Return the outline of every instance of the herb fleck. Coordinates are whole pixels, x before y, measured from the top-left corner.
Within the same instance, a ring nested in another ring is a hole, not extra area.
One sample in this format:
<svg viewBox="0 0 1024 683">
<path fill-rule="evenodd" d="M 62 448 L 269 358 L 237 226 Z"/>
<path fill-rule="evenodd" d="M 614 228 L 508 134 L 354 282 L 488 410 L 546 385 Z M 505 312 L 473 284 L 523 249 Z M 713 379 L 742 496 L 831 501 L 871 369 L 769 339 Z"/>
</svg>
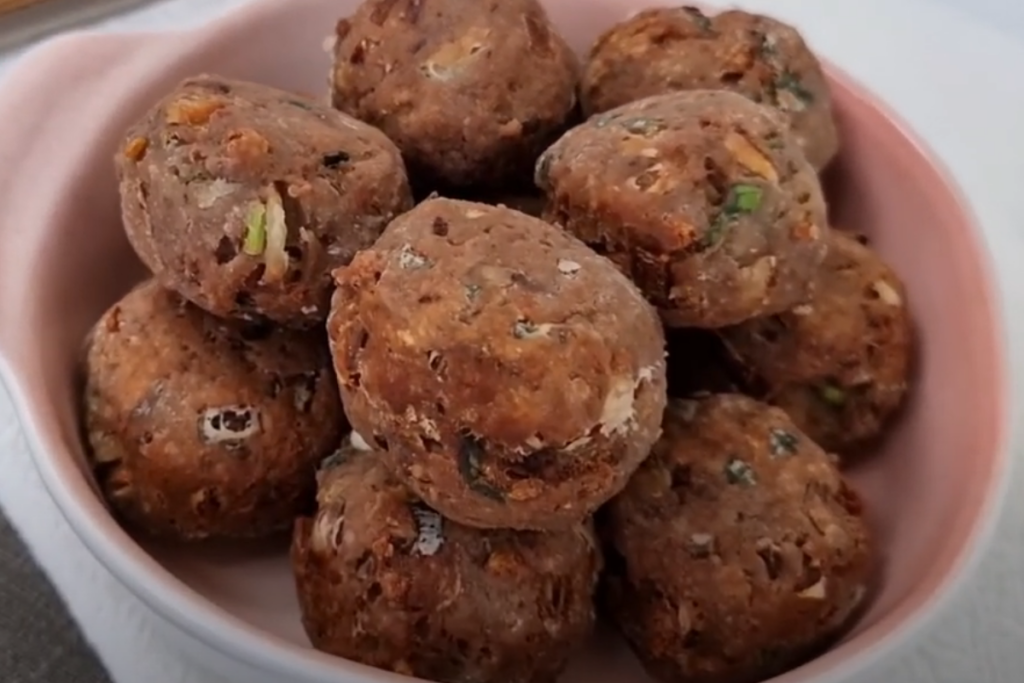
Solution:
<svg viewBox="0 0 1024 683">
<path fill-rule="evenodd" d="M 322 157 L 322 163 L 326 168 L 335 169 L 349 162 L 351 158 L 349 154 L 342 151 L 339 151 L 326 154 Z"/>
<path fill-rule="evenodd" d="M 505 499 L 502 493 L 486 481 L 482 462 L 486 454 L 483 441 L 469 433 L 462 433 L 458 453 L 458 468 L 461 476 L 471 490 L 483 496 L 501 502 Z"/>
<path fill-rule="evenodd" d="M 796 453 L 799 444 L 799 440 L 796 436 L 789 432 L 781 429 L 772 429 L 769 434 L 769 444 L 771 456 L 776 459 L 784 458 Z"/>
<path fill-rule="evenodd" d="M 314 106 L 310 103 L 295 99 L 291 100 L 288 100 L 288 103 L 298 108 L 308 111 L 312 111 Z"/>
<path fill-rule="evenodd" d="M 250 205 L 245 220 L 246 230 L 243 243 L 243 253 L 252 256 L 262 255 L 266 247 L 266 208 L 264 204 L 256 202 Z"/>
<path fill-rule="evenodd" d="M 724 468 L 724 473 L 728 483 L 735 485 L 741 485 L 747 487 L 754 487 L 757 483 L 756 474 L 750 465 L 739 459 L 733 458 L 728 461 Z"/>
<path fill-rule="evenodd" d="M 466 297 L 468 301 L 473 302 L 477 299 L 482 292 L 482 287 L 478 285 L 474 284 L 467 284 L 465 288 Z"/>
<path fill-rule="evenodd" d="M 687 550 L 690 556 L 696 559 L 701 559 L 710 557 L 713 553 L 714 547 L 714 536 L 707 533 L 695 533 L 690 536 L 687 543 Z"/>
<path fill-rule="evenodd" d="M 780 91 L 785 91 L 790 93 L 796 97 L 800 102 L 806 105 L 813 103 L 815 99 L 813 93 L 806 88 L 801 82 L 797 75 L 789 71 L 784 71 L 778 78 L 775 83 L 775 88 Z"/>
<path fill-rule="evenodd" d="M 818 395 L 825 403 L 833 407 L 840 408 L 845 405 L 847 398 L 845 391 L 840 387 L 833 383 L 829 382 L 818 387 Z"/>
<path fill-rule="evenodd" d="M 748 215 L 757 211 L 763 201 L 763 189 L 759 186 L 747 183 L 737 183 L 730 188 L 721 211 L 712 223 L 702 240 L 704 248 L 709 248 L 719 243 L 722 239 L 730 222 L 743 215 Z"/>
<path fill-rule="evenodd" d="M 712 28 L 712 24 L 711 19 L 698 8 L 693 6 L 682 6 L 682 11 L 689 15 L 692 22 L 703 32 L 710 32 Z"/>
<path fill-rule="evenodd" d="M 756 185 L 740 183 L 732 186 L 729 191 L 723 211 L 730 217 L 753 213 L 760 207 L 763 196 L 763 189 Z"/>
</svg>

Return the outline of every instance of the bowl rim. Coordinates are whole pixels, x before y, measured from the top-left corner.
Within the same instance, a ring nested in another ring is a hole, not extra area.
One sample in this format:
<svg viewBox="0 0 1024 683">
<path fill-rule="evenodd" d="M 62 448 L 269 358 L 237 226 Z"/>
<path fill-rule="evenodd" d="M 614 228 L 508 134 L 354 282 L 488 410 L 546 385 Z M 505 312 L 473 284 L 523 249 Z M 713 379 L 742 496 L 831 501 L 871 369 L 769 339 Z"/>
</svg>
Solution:
<svg viewBox="0 0 1024 683">
<path fill-rule="evenodd" d="M 19 374 L 0 349 L 0 379 L 10 394 L 14 412 L 23 429 L 33 464 L 53 502 L 92 555 L 142 602 L 181 633 L 199 640 L 221 655 L 274 674 L 327 682 L 343 677 L 369 682 L 408 681 L 405 677 L 302 647 L 263 631 L 204 599 L 147 554 L 113 523 L 100 503 L 69 479 L 38 428 L 33 406 Z M 844 657 L 826 655 L 793 672 L 803 675 L 808 667 L 835 682 L 849 679 L 918 638 L 926 625 L 964 589 L 967 581 L 993 540 L 997 521 L 1006 502 L 1010 487 L 1013 392 L 1011 384 L 1005 304 L 994 276 L 995 266 L 970 203 L 944 164 L 893 109 L 841 69 L 823 59 L 830 79 L 883 115 L 894 130 L 932 170 L 962 223 L 970 227 L 962 239 L 970 250 L 969 259 L 978 271 L 978 286 L 983 294 L 984 317 L 991 327 L 999 410 L 997 444 L 984 500 L 971 521 L 969 532 L 944 576 L 937 581 L 933 593 L 904 614 L 897 605 L 874 626 L 886 635 L 863 647 L 852 647 Z M 199 52 L 230 34 L 246 31 L 246 26 L 267 20 L 302 3 L 312 6 L 322 0 L 253 0 L 198 28 L 180 31 L 67 34 L 36 48 L 11 69 L 3 85 L 8 86 L 13 78 L 84 41 L 124 41 L 146 47 L 143 53 L 131 55 L 139 64 L 138 75 L 147 75 Z M 837 655 L 846 651 L 846 644 L 831 653 Z M 789 681 L 786 673 L 773 681 Z"/>
</svg>

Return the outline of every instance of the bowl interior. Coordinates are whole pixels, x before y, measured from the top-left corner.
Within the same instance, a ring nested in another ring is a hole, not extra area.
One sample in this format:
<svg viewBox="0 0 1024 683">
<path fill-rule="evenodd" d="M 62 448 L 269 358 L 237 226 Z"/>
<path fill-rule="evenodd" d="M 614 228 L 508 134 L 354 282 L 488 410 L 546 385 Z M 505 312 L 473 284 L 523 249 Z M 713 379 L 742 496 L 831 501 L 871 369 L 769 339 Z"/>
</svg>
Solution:
<svg viewBox="0 0 1024 683">
<path fill-rule="evenodd" d="M 920 340 L 916 382 L 909 404 L 883 445 L 850 474 L 867 501 L 883 558 L 878 586 L 863 617 L 834 650 L 779 681 L 805 680 L 835 667 L 845 657 L 879 642 L 940 592 L 976 530 L 1000 446 L 1002 398 L 998 374 L 999 351 L 988 292 L 973 229 L 941 173 L 877 102 L 833 68 L 830 72 L 844 143 L 842 156 L 826 176 L 833 223 L 866 233 L 906 282 Z M 122 233 L 111 156 L 125 127 L 179 78 L 204 70 L 310 93 L 325 92 L 329 59 L 322 45 L 337 19 L 357 3 L 353 0 L 301 0 L 215 32 L 190 47 L 183 35 L 179 56 L 128 91 L 113 117 L 80 142 L 82 151 L 67 158 L 67 181 L 49 214 L 38 249 L 22 255 L 28 279 L 19 369 L 35 396 L 28 408 L 50 448 L 41 454 L 86 497 L 96 493 L 82 484 L 92 480 L 84 462 L 75 413 L 74 362 L 82 340 L 92 322 L 143 274 Z M 92 502 L 80 509 L 113 540 L 114 557 L 101 558 L 116 572 L 149 572 L 139 547 L 167 571 L 156 578 L 164 605 L 178 594 L 198 605 L 199 616 L 242 639 L 262 638 L 262 647 L 292 653 L 309 648 L 301 627 L 283 539 L 256 546 L 182 547 L 132 541 Z M 548 1 L 551 15 L 581 52 L 600 30 L 640 7 L 634 0 Z M 606 633 L 577 662 L 567 680 L 644 680 L 634 660 Z M 79 249 L 66 248 L 87 225 L 89 238 Z"/>
</svg>

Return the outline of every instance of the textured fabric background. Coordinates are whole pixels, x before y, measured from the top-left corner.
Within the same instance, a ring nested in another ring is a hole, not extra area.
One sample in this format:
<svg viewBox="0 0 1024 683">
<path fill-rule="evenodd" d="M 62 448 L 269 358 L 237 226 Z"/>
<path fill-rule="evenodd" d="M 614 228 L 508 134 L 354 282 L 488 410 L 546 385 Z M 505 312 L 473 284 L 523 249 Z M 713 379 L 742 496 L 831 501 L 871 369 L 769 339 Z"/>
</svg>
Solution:
<svg viewBox="0 0 1024 683">
<path fill-rule="evenodd" d="M 7 519 L 0 514 L 0 673 L 0 677 L 7 683 L 108 683 L 109 678 L 90 649 L 47 579 L 36 565 Z"/>
</svg>

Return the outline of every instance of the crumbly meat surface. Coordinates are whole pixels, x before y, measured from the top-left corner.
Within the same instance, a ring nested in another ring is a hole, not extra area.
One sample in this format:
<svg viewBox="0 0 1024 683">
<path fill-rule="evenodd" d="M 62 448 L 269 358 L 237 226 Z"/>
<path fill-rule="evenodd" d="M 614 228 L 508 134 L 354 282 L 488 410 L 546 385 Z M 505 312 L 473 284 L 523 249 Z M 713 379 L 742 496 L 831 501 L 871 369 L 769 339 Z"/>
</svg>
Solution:
<svg viewBox="0 0 1024 683">
<path fill-rule="evenodd" d="M 377 667 L 442 683 L 461 683 L 465 681 L 502 681 L 506 683 L 555 683 L 571 655 L 592 631 L 594 620 L 593 595 L 602 560 L 590 522 L 556 533 L 473 529 L 445 519 L 414 496 L 389 473 L 378 454 L 347 447 L 329 461 L 319 476 L 319 509 L 315 516 L 297 521 L 291 553 L 305 628 L 316 648 Z"/>
<path fill-rule="evenodd" d="M 801 433 L 782 411 L 743 396 L 722 394 L 699 399 L 672 401 L 666 415 L 664 435 L 624 492 L 603 511 L 602 534 L 607 542 L 607 576 L 602 593 L 613 618 L 650 673 L 665 683 L 752 683 L 770 678 L 816 654 L 846 625 L 864 597 L 872 572 L 873 548 L 861 504 L 828 455 Z"/>
<path fill-rule="evenodd" d="M 160 282 L 216 316 L 269 321 L 298 327 L 322 324 L 326 318 L 332 286 L 330 272 L 373 243 L 392 218 L 412 207 L 411 191 L 399 150 L 381 132 L 312 99 L 258 84 L 205 75 L 184 80 L 130 129 L 116 157 L 125 229 L 135 251 Z"/>
<path fill-rule="evenodd" d="M 254 537 L 288 529 L 295 516 L 307 510 L 313 502 L 315 465 L 335 449 L 347 428 L 324 334 L 217 320 L 150 280 L 129 293 L 105 313 L 89 337 L 85 362 L 84 428 L 97 481 L 114 511 L 133 526 L 154 535 L 187 540 L 233 537 Z"/>
<path fill-rule="evenodd" d="M 527 176 L 539 153 L 559 135 L 576 114 L 580 62 L 551 24 L 541 3 L 536 0 L 366 0 L 352 16 L 338 21 L 331 86 L 334 106 L 382 129 L 401 149 L 417 186 L 503 186 Z"/>
<path fill-rule="evenodd" d="M 586 62 L 581 90 L 585 114 L 599 113 L 645 97 L 683 90 L 722 89 L 736 92 L 780 111 L 786 117 L 801 149 L 814 167 L 820 171 L 838 154 L 840 143 L 829 86 L 821 64 L 796 28 L 771 17 L 733 9 L 709 17 L 696 7 L 680 7 L 648 9 L 609 29 L 596 41 Z"/>
<path fill-rule="evenodd" d="M 652 97 L 597 115 L 568 133 L 542 155 L 536 169 L 536 182 L 549 198 L 545 218 L 562 226 L 609 259 L 636 282 L 670 327 L 716 328 L 793 308 L 809 299 L 815 275 L 826 253 L 827 221 L 821 184 L 778 113 L 735 93 L 724 91 L 687 91 Z"/>
<path fill-rule="evenodd" d="M 392 223 L 377 243 L 336 274 L 338 286 L 328 327 L 346 411 L 355 429 L 377 447 L 406 485 L 446 516 L 471 526 L 534 529 L 563 528 L 577 524 L 622 488 L 658 436 L 665 399 L 664 335 L 656 313 L 635 287 L 609 263 L 562 230 L 511 209 L 454 200 L 429 200 Z"/>
<path fill-rule="evenodd" d="M 801 429 L 824 448 L 844 454 L 854 452 L 879 437 L 906 399 L 914 357 L 914 333 L 906 290 L 899 277 L 881 256 L 850 233 L 832 230 L 829 253 L 819 275 L 813 300 L 788 312 L 751 321 L 722 331 L 723 338 L 739 363 L 747 370 L 753 393 L 784 409 Z"/>
</svg>

